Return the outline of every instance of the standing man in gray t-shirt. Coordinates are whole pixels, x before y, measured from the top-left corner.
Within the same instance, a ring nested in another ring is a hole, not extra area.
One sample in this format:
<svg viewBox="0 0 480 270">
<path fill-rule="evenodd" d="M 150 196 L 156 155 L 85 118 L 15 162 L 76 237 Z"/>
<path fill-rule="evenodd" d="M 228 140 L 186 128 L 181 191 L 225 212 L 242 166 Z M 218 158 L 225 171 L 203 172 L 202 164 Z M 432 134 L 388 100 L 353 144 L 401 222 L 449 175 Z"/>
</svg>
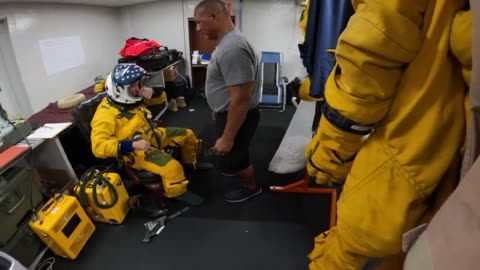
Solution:
<svg viewBox="0 0 480 270">
<path fill-rule="evenodd" d="M 257 107 L 259 102 L 259 67 L 257 55 L 255 51 L 243 35 L 236 30 L 224 2 L 217 0 L 205 0 L 198 4 L 195 11 L 196 30 L 209 39 L 217 41 L 217 45 L 208 65 L 205 91 L 208 104 L 212 110 L 215 121 L 218 138 L 213 148 L 214 153 L 219 157 L 219 168 L 226 182 L 234 184 L 226 190 L 225 199 L 229 202 L 241 202 L 261 193 L 262 189 L 255 184 L 254 169 L 250 161 L 249 154 L 250 142 L 258 125 L 260 115 Z"/>
</svg>

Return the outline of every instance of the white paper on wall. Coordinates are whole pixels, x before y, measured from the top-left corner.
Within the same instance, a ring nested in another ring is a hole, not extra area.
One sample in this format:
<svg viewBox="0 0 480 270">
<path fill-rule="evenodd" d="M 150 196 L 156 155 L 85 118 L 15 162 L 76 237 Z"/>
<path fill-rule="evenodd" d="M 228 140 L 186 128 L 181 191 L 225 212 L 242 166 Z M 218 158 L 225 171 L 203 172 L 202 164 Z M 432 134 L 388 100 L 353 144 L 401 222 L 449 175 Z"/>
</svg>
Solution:
<svg viewBox="0 0 480 270">
<path fill-rule="evenodd" d="M 47 75 L 52 75 L 68 69 L 70 69 L 81 65 L 85 63 L 85 56 L 83 48 L 81 42 L 80 36 L 71 36 L 69 37 L 65 37 L 42 40 L 39 40 L 39 44 L 41 52 L 43 62 Z"/>
</svg>

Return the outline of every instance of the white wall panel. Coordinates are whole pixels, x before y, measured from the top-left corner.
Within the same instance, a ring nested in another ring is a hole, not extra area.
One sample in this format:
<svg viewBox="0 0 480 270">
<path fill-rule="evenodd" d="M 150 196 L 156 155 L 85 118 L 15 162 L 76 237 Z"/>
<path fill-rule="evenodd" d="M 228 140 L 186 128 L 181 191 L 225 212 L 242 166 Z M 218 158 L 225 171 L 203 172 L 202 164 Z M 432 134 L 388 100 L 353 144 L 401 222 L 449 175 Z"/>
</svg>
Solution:
<svg viewBox="0 0 480 270">
<path fill-rule="evenodd" d="M 34 112 L 39 111 L 51 102 L 55 101 L 64 96 L 69 95 L 93 84 L 94 76 L 107 73 L 117 61 L 117 54 L 122 45 L 119 18 L 117 9 L 79 5 L 45 4 L 0 4 L 0 18 L 7 17 L 11 40 L 20 73 Z M 44 67 L 39 44 L 39 40 L 67 37 L 70 36 L 79 36 L 85 55 L 85 64 L 48 76 Z"/>
<path fill-rule="evenodd" d="M 162 1 L 136 5 L 122 8 L 120 13 L 121 15 L 120 19 L 124 27 L 120 37 L 124 40 L 133 36 L 139 38 L 146 38 L 153 39 L 170 48 L 175 48 L 183 51 L 185 44 L 184 38 L 182 1 L 170 0 L 172 1 Z"/>
<path fill-rule="evenodd" d="M 252 44 L 257 51 L 276 51 L 281 52 L 283 57 L 282 74 L 291 80 L 296 76 L 304 77 L 306 73 L 299 57 L 298 44 L 303 38 L 298 23 L 303 8 L 296 5 L 294 0 L 244 0 L 241 11 L 240 0 L 233 0 L 233 5 L 237 28 L 241 27 L 243 33 Z M 193 17 L 194 9 L 201 0 L 164 0 L 159 2 L 136 5 L 122 8 L 122 25 L 127 37 L 131 36 L 152 38 L 171 48 L 175 48 L 183 51 L 188 64 L 190 63 L 187 21 L 189 17 Z"/>
<path fill-rule="evenodd" d="M 285 0 L 245 0 L 243 13 L 243 32 L 258 51 L 276 51 L 281 53 L 283 58 L 282 69 L 282 76 L 286 76 L 291 80 L 296 76 L 302 77 L 307 75 L 300 58 L 298 48 L 298 44 L 304 39 L 298 24 L 303 7 L 296 5 L 295 1 Z"/>
<path fill-rule="evenodd" d="M 100 74 L 104 75 L 109 72 L 119 57 L 118 52 L 123 46 L 126 39 L 133 36 L 151 38 L 169 47 L 184 51 L 188 66 L 190 58 L 189 53 L 187 19 L 193 16 L 194 7 L 200 0 L 164 0 L 120 8 L 95 7 L 82 5 L 17 3 L 13 4 L 0 4 L 0 18 L 7 18 L 11 41 L 23 84 L 29 97 L 34 112 L 39 111 L 49 103 L 91 85 L 95 76 Z M 258 51 L 280 51 L 283 56 L 282 75 L 291 79 L 295 76 L 305 76 L 305 71 L 300 60 L 297 45 L 302 39 L 298 26 L 298 22 L 302 8 L 297 6 L 293 0 L 244 0 L 240 11 L 240 0 L 232 1 L 238 27 L 242 26 L 242 31 Z M 38 40 L 67 37 L 69 36 L 79 36 L 85 53 L 85 64 L 48 76 L 43 64 Z"/>
</svg>

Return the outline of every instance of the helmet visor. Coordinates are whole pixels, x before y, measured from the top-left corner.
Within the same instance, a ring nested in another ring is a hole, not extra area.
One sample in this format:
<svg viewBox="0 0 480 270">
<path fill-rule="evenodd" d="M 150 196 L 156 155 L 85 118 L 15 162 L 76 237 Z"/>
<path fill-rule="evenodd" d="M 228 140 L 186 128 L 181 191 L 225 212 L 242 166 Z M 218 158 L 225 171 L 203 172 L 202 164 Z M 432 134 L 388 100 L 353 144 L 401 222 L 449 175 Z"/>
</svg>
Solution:
<svg viewBox="0 0 480 270">
<path fill-rule="evenodd" d="M 133 97 L 138 97 L 141 90 L 144 86 L 144 84 L 148 79 L 150 77 L 146 76 L 143 76 L 141 79 L 136 81 L 129 85 L 128 90 L 128 94 Z"/>
</svg>

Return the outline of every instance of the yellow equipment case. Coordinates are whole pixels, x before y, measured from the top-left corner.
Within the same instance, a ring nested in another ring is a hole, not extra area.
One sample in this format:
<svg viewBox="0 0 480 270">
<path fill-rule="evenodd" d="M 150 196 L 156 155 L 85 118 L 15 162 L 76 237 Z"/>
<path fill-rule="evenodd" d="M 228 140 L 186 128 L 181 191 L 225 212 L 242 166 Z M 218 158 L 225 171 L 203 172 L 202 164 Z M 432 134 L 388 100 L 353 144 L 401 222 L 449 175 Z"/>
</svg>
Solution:
<svg viewBox="0 0 480 270">
<path fill-rule="evenodd" d="M 93 223 L 82 208 L 76 197 L 67 195 L 56 194 L 45 204 L 29 222 L 29 226 L 52 251 L 54 254 L 72 259 L 76 258 L 96 228 Z"/>
<path fill-rule="evenodd" d="M 117 224 L 121 224 L 124 220 L 129 210 L 128 203 L 129 196 L 120 175 L 107 169 L 103 170 L 99 170 L 98 167 L 92 167 L 82 176 L 79 183 L 74 190 L 82 205 L 89 215 L 94 221 Z"/>
</svg>

